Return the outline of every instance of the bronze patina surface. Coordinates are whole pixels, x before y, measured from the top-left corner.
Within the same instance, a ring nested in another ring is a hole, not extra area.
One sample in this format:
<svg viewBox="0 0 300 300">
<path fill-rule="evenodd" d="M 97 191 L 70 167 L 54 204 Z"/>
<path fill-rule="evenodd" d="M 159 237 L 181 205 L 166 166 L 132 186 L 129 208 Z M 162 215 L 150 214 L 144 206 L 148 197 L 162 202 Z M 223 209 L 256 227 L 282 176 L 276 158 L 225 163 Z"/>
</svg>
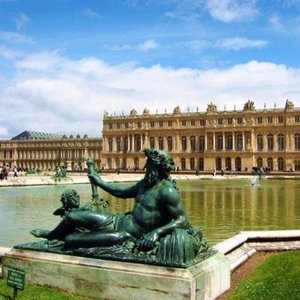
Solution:
<svg viewBox="0 0 300 300">
<path fill-rule="evenodd" d="M 35 250 L 117 260 L 178 267 L 187 267 L 204 259 L 212 254 L 212 250 L 209 250 L 200 230 L 191 226 L 185 213 L 181 196 L 175 181 L 171 179 L 170 173 L 174 168 L 174 162 L 170 155 L 163 151 L 155 149 L 144 149 L 147 159 L 145 167 L 146 173 L 144 178 L 132 186 L 126 186 L 105 182 L 93 168 L 93 163 L 91 159 L 87 160 L 89 178 L 92 186 L 92 203 L 80 208 L 80 197 L 75 190 L 66 190 L 61 197 L 62 206 L 53 213 L 62 217 L 61 221 L 53 230 L 39 229 L 30 230 L 33 236 L 47 240 L 37 243 L 29 243 L 15 246 L 14 248 Z M 108 204 L 102 199 L 98 199 L 97 186 L 110 194 L 121 199 L 134 198 L 135 202 L 132 211 L 123 213 L 113 214 L 106 210 Z"/>
</svg>

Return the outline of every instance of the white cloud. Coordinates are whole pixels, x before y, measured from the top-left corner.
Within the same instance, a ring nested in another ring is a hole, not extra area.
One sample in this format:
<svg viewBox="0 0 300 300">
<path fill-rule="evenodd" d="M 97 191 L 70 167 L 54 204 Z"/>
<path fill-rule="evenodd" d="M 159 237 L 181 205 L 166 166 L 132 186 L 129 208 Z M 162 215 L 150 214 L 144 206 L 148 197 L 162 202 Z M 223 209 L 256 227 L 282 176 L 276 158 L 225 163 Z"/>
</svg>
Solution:
<svg viewBox="0 0 300 300">
<path fill-rule="evenodd" d="M 0 56 L 1 56 L 7 59 L 11 59 L 15 58 L 18 53 L 17 51 L 10 49 L 4 46 L 0 46 Z"/>
<path fill-rule="evenodd" d="M 102 16 L 101 15 L 95 11 L 91 9 L 84 9 L 86 10 L 82 11 L 82 14 L 88 17 L 94 18 L 98 18 Z"/>
<path fill-rule="evenodd" d="M 233 109 L 234 105 L 240 110 L 248 99 L 254 100 L 256 108 L 263 108 L 264 103 L 271 109 L 277 101 L 277 107 L 283 107 L 287 98 L 294 101 L 295 106 L 300 106 L 300 69 L 292 68 L 271 63 L 253 61 L 245 64 L 237 65 L 231 68 L 202 70 L 186 68 L 167 68 L 157 65 L 148 68 L 130 64 L 111 65 L 95 58 L 87 58 L 79 60 L 70 60 L 55 53 L 43 53 L 30 56 L 17 63 L 15 76 L 11 79 L 0 79 L 0 109 L 5 112 L 1 117 L 0 126 L 0 138 L 9 138 L 25 130 L 32 130 L 68 134 L 82 134 L 86 133 L 90 136 L 101 136 L 102 117 L 104 111 L 128 114 L 133 107 L 141 114 L 145 107 L 150 109 L 150 113 L 155 113 L 156 109 L 162 114 L 165 110 L 170 114 L 178 104 L 184 112 L 189 107 L 193 110 L 198 106 L 200 111 L 205 111 L 208 103 L 212 101 L 217 105 L 219 110 L 223 110 L 225 102 L 228 110 Z"/>
<path fill-rule="evenodd" d="M 22 34 L 21 34 L 14 32 L 4 31 L 0 30 L 0 40 L 2 40 L 11 43 L 19 44 L 26 43 L 32 43 L 32 39 L 29 37 Z"/>
<path fill-rule="evenodd" d="M 147 40 L 142 43 L 135 45 L 131 44 L 115 45 L 105 45 L 105 48 L 115 51 L 126 51 L 130 50 L 142 52 L 146 52 L 159 48 L 160 44 L 155 41 L 156 40 L 150 39 L 148 40 Z"/>
<path fill-rule="evenodd" d="M 257 0 L 206 0 L 206 6 L 208 11 L 213 18 L 226 23 L 238 21 L 247 21 L 251 20 L 257 16 L 258 12 L 255 6 Z"/>
<path fill-rule="evenodd" d="M 230 38 L 218 40 L 216 43 L 216 46 L 220 48 L 223 48 L 227 50 L 239 50 L 243 48 L 261 48 L 267 45 L 268 43 L 267 41 L 263 40 L 253 40 L 245 38 L 235 37 L 234 38 Z"/>
<path fill-rule="evenodd" d="M 18 17 L 14 19 L 16 26 L 17 30 L 20 30 L 30 22 L 30 19 L 25 13 L 21 12 Z"/>
<path fill-rule="evenodd" d="M 140 51 L 145 52 L 149 51 L 150 50 L 157 49 L 159 46 L 159 44 L 153 40 L 147 40 L 143 43 L 138 45 L 137 49 Z"/>
</svg>

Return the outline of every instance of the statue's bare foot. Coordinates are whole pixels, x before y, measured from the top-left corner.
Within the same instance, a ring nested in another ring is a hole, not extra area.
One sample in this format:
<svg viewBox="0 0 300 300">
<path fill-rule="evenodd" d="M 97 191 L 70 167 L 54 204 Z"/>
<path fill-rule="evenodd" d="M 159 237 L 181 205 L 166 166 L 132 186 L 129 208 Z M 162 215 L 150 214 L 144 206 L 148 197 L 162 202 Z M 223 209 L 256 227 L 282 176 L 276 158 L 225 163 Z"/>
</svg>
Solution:
<svg viewBox="0 0 300 300">
<path fill-rule="evenodd" d="M 36 237 L 47 238 L 49 231 L 50 230 L 42 229 L 34 229 L 30 231 L 31 234 Z"/>
</svg>

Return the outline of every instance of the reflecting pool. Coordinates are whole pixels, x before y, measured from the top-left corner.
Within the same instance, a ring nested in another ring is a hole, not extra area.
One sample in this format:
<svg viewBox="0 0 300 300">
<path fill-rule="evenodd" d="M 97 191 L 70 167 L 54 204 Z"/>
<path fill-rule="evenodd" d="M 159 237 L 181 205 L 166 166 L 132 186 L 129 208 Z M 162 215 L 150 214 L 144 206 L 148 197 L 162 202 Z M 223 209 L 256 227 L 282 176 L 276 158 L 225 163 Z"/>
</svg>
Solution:
<svg viewBox="0 0 300 300">
<path fill-rule="evenodd" d="M 300 180 L 277 180 L 263 179 L 259 181 L 259 186 L 252 186 L 250 180 L 244 179 L 198 180 L 178 181 L 178 186 L 181 192 L 187 214 L 192 225 L 203 230 L 206 239 L 211 246 L 241 231 L 248 230 L 267 230 L 300 229 Z M 44 228 L 51 229 L 60 221 L 59 217 L 51 215 L 53 211 L 60 206 L 60 195 L 66 188 L 75 188 L 81 196 L 81 204 L 89 202 L 91 198 L 91 185 L 82 185 L 31 187 L 12 187 L 0 189 L 0 246 L 10 247 L 16 244 L 36 240 L 29 232 L 33 228 Z M 110 201 L 110 211 L 117 212 L 132 210 L 133 200 L 116 199 L 99 189 L 101 197 Z"/>
</svg>

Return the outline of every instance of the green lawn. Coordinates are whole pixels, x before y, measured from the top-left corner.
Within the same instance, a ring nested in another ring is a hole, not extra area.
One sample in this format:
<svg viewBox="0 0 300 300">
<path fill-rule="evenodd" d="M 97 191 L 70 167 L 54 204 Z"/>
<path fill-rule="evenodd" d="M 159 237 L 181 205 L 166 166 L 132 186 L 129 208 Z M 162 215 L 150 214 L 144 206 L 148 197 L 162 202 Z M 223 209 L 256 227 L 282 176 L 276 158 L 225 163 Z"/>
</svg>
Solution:
<svg viewBox="0 0 300 300">
<path fill-rule="evenodd" d="M 79 295 L 74 295 L 57 290 L 57 289 L 41 287 L 37 286 L 29 285 L 25 285 L 25 287 L 23 291 L 18 291 L 17 298 L 19 300 L 75 300 L 87 300 L 90 298 L 83 297 L 77 296 Z M 7 286 L 6 281 L 5 279 L 1 279 L 0 282 L 0 299 L 11 299 L 13 295 L 13 288 Z"/>
<path fill-rule="evenodd" d="M 227 298 L 229 300 L 234 300 L 236 299 L 241 300 L 245 299 L 250 300 L 258 300 L 262 299 L 269 300 L 281 300 L 279 299 L 289 300 L 300 299 L 300 250 L 296 251 L 289 251 L 281 253 L 277 255 L 271 256 L 268 258 L 260 265 L 243 281 L 237 287 Z"/>
</svg>

